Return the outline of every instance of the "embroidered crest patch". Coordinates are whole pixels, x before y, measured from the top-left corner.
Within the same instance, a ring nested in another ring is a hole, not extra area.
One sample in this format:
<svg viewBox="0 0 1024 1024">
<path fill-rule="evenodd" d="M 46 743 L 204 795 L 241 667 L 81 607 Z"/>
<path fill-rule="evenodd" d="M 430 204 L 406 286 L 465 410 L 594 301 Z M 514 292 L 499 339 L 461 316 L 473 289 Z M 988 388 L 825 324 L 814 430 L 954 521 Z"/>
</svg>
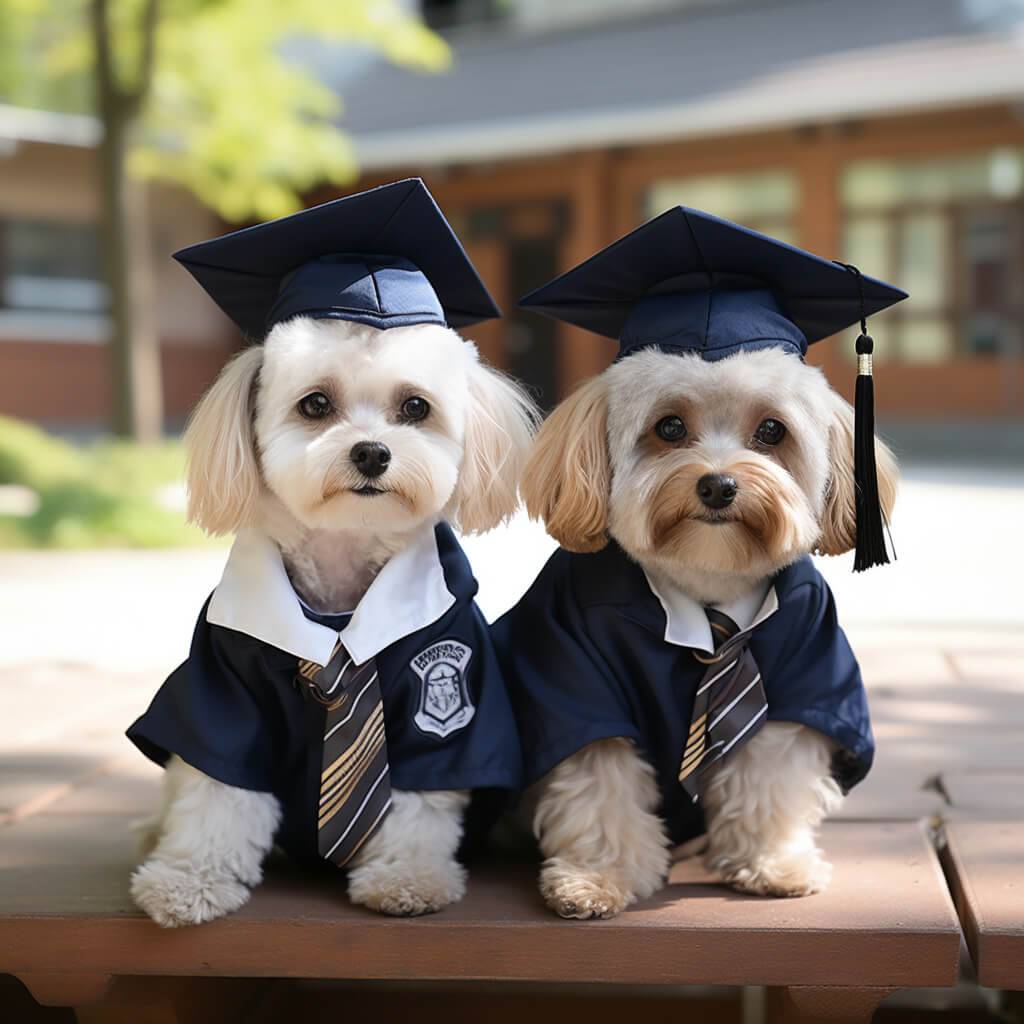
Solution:
<svg viewBox="0 0 1024 1024">
<path fill-rule="evenodd" d="M 466 682 L 466 670 L 473 653 L 471 648 L 457 640 L 443 640 L 432 645 L 412 659 L 410 666 L 420 679 L 420 701 L 413 721 L 421 731 L 444 738 L 467 725 L 475 714 L 475 708 L 470 698 Z"/>
</svg>

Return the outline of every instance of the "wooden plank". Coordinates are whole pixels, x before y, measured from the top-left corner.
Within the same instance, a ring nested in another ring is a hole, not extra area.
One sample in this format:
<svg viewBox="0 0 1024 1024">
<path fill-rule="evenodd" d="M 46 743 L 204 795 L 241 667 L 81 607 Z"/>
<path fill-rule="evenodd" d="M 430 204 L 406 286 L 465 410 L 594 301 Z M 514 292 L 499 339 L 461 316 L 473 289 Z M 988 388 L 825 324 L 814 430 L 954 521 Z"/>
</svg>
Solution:
<svg viewBox="0 0 1024 1024">
<path fill-rule="evenodd" d="M 543 906 L 535 888 L 536 865 L 490 866 L 474 870 L 468 897 L 460 904 L 432 917 L 400 921 L 349 906 L 340 876 L 302 877 L 285 866 L 275 866 L 248 906 L 232 917 L 193 929 L 161 931 L 131 905 L 127 887 L 134 854 L 124 817 L 54 815 L 28 820 L 5 831 L 0 853 L 0 972 L 37 975 L 53 970 L 87 974 L 233 976 L 429 980 L 461 979 L 590 983 L 852 986 L 941 986 L 955 983 L 960 932 L 930 844 L 916 824 L 828 824 L 822 840 L 837 869 L 829 892 L 805 899 L 777 900 L 743 896 L 714 883 L 693 860 L 677 865 L 668 888 L 612 921 L 572 922 L 557 919 Z"/>
<path fill-rule="evenodd" d="M 944 819 L 951 821 L 970 819 L 991 822 L 997 821 L 1024 822 L 1024 767 L 1014 769 L 996 770 L 962 771 L 943 773 L 942 782 L 949 799 L 949 805 L 944 812 Z"/>
<path fill-rule="evenodd" d="M 1024 823 L 958 821 L 946 825 L 943 861 L 967 943 L 981 984 L 989 987 L 1024 990 Z"/>
<path fill-rule="evenodd" d="M 873 723 L 878 747 L 874 764 L 867 778 L 849 793 L 833 817 L 839 820 L 864 821 L 881 821 L 933 819 L 945 809 L 945 801 L 940 791 L 928 784 L 929 775 L 934 773 L 927 760 L 922 761 L 909 758 L 898 742 L 890 743 L 883 738 L 888 730 L 884 723 Z"/>
</svg>

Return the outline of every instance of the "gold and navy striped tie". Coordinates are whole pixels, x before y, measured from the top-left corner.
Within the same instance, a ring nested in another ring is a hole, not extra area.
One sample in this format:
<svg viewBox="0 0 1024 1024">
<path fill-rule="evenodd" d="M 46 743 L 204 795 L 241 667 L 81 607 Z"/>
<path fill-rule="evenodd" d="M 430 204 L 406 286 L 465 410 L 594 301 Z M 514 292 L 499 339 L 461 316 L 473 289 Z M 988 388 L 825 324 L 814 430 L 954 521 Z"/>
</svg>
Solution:
<svg viewBox="0 0 1024 1024">
<path fill-rule="evenodd" d="M 706 612 L 712 631 L 715 649 L 714 657 L 706 658 L 694 650 L 694 657 L 708 667 L 696 691 L 689 733 L 680 766 L 679 781 L 695 803 L 699 797 L 698 780 L 703 771 L 750 738 L 765 721 L 767 702 L 759 670 L 747 646 L 749 633 L 743 634 L 731 617 L 709 607 Z"/>
<path fill-rule="evenodd" d="M 307 661 L 299 661 L 299 676 L 313 697 L 326 708 L 318 812 L 318 849 L 321 856 L 340 867 L 345 865 L 380 825 L 391 806 L 391 792 L 381 692 L 374 658 L 357 666 L 339 641 L 326 667 Z"/>
</svg>

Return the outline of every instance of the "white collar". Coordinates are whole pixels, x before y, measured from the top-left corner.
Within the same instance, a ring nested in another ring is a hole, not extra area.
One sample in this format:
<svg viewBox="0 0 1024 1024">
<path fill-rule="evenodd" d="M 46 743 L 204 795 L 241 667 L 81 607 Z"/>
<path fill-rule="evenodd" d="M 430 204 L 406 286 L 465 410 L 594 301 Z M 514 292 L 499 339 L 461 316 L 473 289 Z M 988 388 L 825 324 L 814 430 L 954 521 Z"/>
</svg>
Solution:
<svg viewBox="0 0 1024 1024">
<path fill-rule="evenodd" d="M 665 640 L 672 644 L 714 653 L 714 646 L 710 625 L 703 606 L 662 574 L 655 575 L 644 570 L 648 585 L 663 607 L 666 618 Z M 774 586 L 758 586 L 734 601 L 711 606 L 732 618 L 743 632 L 752 629 L 778 611 L 778 599 Z"/>
<path fill-rule="evenodd" d="M 287 575 L 279 549 L 267 535 L 255 530 L 240 531 L 232 548 L 221 581 L 210 600 L 206 618 L 209 623 L 238 631 L 306 660 L 322 665 L 328 662 L 340 633 L 305 617 L 299 599 Z M 357 606 L 340 637 L 350 655 L 359 665 L 400 639 L 435 623 L 456 601 L 446 585 L 433 525 L 416 535 L 410 543 L 384 565 Z"/>
</svg>

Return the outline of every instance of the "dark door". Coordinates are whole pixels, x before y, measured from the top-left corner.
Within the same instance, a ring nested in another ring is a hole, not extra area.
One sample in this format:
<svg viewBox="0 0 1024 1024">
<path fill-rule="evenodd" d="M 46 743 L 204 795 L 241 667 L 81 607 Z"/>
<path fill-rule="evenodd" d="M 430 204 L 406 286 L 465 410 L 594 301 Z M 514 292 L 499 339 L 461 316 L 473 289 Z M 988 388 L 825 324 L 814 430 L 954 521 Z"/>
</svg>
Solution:
<svg viewBox="0 0 1024 1024">
<path fill-rule="evenodd" d="M 566 205 L 559 201 L 527 201 L 501 206 L 474 210 L 469 219 L 469 246 L 471 250 L 485 241 L 498 241 L 503 258 L 494 262 L 494 271 L 499 271 L 503 280 L 492 282 L 504 312 L 500 335 L 500 366 L 523 382 L 544 408 L 550 408 L 558 400 L 557 350 L 559 329 L 557 322 L 517 307 L 517 302 L 524 295 L 557 275 L 561 269 L 561 255 L 566 219 Z"/>
<path fill-rule="evenodd" d="M 557 402 L 558 385 L 556 356 L 558 327 L 557 321 L 511 305 L 506 318 L 505 345 L 508 371 L 528 385 L 537 401 L 547 410 Z M 515 301 L 556 276 L 559 270 L 559 239 L 550 237 L 509 241 L 508 266 L 509 292 Z"/>
</svg>

